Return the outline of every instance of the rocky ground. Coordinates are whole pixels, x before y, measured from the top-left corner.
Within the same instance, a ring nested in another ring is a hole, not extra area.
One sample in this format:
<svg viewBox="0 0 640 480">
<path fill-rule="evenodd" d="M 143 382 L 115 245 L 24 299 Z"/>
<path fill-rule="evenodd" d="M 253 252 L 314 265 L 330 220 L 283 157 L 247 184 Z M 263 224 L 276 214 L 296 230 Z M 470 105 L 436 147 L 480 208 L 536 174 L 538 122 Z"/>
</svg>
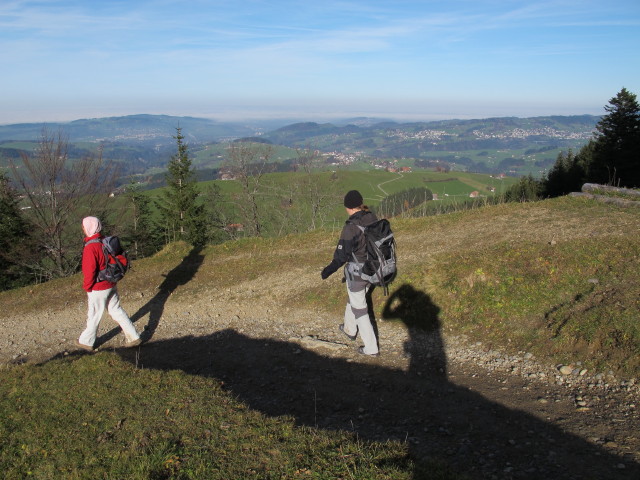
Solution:
<svg viewBox="0 0 640 480">
<path fill-rule="evenodd" d="M 290 283 L 288 278 L 265 293 L 258 278 L 231 291 L 204 291 L 195 299 L 163 289 L 127 293 L 125 281 L 121 288 L 123 303 L 147 341 L 141 348 L 121 349 L 124 339 L 114 322 L 106 317 L 100 329 L 99 350 L 113 350 L 140 368 L 181 369 L 192 374 L 218 378 L 230 392 L 250 406 L 270 416 L 289 415 L 300 425 L 354 431 L 364 441 L 393 439 L 405 442 L 413 458 L 439 457 L 470 478 L 585 479 L 640 479 L 640 423 L 638 416 L 639 389 L 634 379 L 619 379 L 606 372 L 588 372 L 579 365 L 545 365 L 525 351 L 512 356 L 484 343 L 449 335 L 440 328 L 427 331 L 408 327 L 401 322 L 377 321 L 382 355 L 370 358 L 356 353 L 359 340 L 351 342 L 337 328 L 341 320 L 320 312 L 285 307 L 278 292 Z M 77 354 L 73 343 L 84 326 L 85 304 L 77 304 L 62 310 L 14 317 L 0 316 L 0 363 L 42 362 L 61 355 Z M 298 281 L 319 281 L 313 276 Z"/>
</svg>

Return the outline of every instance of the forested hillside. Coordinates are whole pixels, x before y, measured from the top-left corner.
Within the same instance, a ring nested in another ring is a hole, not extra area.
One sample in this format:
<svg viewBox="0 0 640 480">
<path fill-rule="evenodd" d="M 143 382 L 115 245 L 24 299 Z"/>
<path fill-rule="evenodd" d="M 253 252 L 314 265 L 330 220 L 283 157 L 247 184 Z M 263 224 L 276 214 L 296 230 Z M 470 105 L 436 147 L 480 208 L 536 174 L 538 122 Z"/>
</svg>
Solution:
<svg viewBox="0 0 640 480">
<path fill-rule="evenodd" d="M 326 155 L 328 164 L 332 163 L 347 167 L 355 163 L 362 163 L 371 165 L 383 163 L 497 174 L 521 175 L 531 173 L 538 177 L 554 163 L 557 156 L 563 150 L 581 148 L 590 138 L 599 117 L 586 115 L 525 118 L 499 118 L 408 123 L 361 121 L 354 119 L 354 123 L 298 123 L 282 126 L 273 121 L 249 124 L 227 123 L 205 119 L 156 115 L 136 115 L 132 116 L 84 120 L 55 124 L 24 124 L 0 126 L 0 167 L 11 158 L 19 158 L 20 153 L 34 150 L 45 126 L 51 133 L 62 129 L 68 137 L 75 155 L 80 156 L 84 150 L 95 150 L 101 145 L 107 157 L 120 163 L 123 176 L 139 173 L 153 173 L 166 168 L 176 128 L 181 128 L 199 169 L 216 170 L 224 161 L 224 153 L 230 141 L 241 138 L 270 143 L 282 147 L 278 161 L 294 164 L 298 150 L 308 148 L 320 151 Z M 206 178 L 214 178 L 217 173 L 212 171 Z"/>
</svg>

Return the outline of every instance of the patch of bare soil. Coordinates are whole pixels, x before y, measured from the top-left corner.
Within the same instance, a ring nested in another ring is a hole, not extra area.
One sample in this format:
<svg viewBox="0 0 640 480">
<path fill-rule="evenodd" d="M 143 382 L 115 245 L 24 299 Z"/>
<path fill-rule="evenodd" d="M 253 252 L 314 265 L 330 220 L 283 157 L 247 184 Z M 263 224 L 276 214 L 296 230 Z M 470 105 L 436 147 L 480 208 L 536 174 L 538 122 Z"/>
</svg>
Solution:
<svg viewBox="0 0 640 480">
<path fill-rule="evenodd" d="M 525 352 L 511 357 L 489 346 L 444 334 L 437 309 L 425 294 L 404 289 L 385 310 L 398 321 L 376 320 L 382 355 L 372 358 L 357 354 L 358 340 L 351 342 L 337 328 L 341 320 L 323 312 L 296 309 L 287 301 L 292 286 L 320 282 L 319 275 L 293 271 L 265 287 L 261 278 L 231 289 L 205 291 L 196 298 L 173 294 L 178 286 L 169 280 L 151 292 L 127 292 L 126 281 L 120 286 L 123 303 L 147 342 L 139 348 L 124 349 L 121 331 L 110 318 L 104 318 L 98 341 L 99 350 L 113 350 L 139 368 L 172 369 L 219 379 L 231 393 L 252 408 L 271 416 L 289 416 L 298 424 L 325 429 L 354 431 L 363 441 L 404 441 L 411 456 L 418 461 L 432 456 L 444 459 L 453 469 L 472 478 L 523 479 L 640 479 L 640 424 L 636 410 L 639 395 L 637 385 L 605 376 L 597 378 L 576 368 L 560 373 L 556 366 L 542 365 Z M 41 362 L 64 355 L 82 354 L 72 346 L 83 327 L 86 306 L 82 303 L 60 311 L 43 312 L 18 318 L 0 316 L 0 361 L 4 363 Z M 424 314 L 420 325 L 406 316 L 404 306 L 418 302 Z"/>
</svg>

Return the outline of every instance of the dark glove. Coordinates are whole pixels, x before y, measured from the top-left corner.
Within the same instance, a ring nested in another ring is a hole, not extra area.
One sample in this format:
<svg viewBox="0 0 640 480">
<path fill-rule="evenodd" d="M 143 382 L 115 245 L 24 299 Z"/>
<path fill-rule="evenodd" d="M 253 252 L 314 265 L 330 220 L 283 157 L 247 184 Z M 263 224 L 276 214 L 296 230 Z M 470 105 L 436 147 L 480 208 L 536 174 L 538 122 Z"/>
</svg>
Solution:
<svg viewBox="0 0 640 480">
<path fill-rule="evenodd" d="M 328 266 L 324 268 L 321 273 L 321 277 L 323 280 L 329 277 L 333 272 L 330 268 L 330 266 Z"/>
<path fill-rule="evenodd" d="M 334 259 L 334 260 L 322 270 L 321 275 L 322 279 L 326 279 L 327 278 L 339 269 L 342 265 L 338 260 Z"/>
</svg>

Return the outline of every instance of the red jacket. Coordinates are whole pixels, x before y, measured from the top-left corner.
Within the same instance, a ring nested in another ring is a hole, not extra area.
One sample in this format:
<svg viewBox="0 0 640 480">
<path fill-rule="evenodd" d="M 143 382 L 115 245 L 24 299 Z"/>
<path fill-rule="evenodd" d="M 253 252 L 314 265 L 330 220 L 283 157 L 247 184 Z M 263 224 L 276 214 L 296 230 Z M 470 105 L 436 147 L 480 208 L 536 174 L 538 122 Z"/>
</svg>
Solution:
<svg viewBox="0 0 640 480">
<path fill-rule="evenodd" d="M 95 239 L 102 239 L 101 233 L 97 233 L 84 239 L 85 245 L 82 256 L 83 289 L 88 292 L 95 290 L 106 290 L 114 287 L 116 284 L 106 281 L 97 281 L 98 272 L 106 267 L 106 261 L 102 248 L 102 244 L 97 242 L 86 245 L 86 242 Z"/>
</svg>

